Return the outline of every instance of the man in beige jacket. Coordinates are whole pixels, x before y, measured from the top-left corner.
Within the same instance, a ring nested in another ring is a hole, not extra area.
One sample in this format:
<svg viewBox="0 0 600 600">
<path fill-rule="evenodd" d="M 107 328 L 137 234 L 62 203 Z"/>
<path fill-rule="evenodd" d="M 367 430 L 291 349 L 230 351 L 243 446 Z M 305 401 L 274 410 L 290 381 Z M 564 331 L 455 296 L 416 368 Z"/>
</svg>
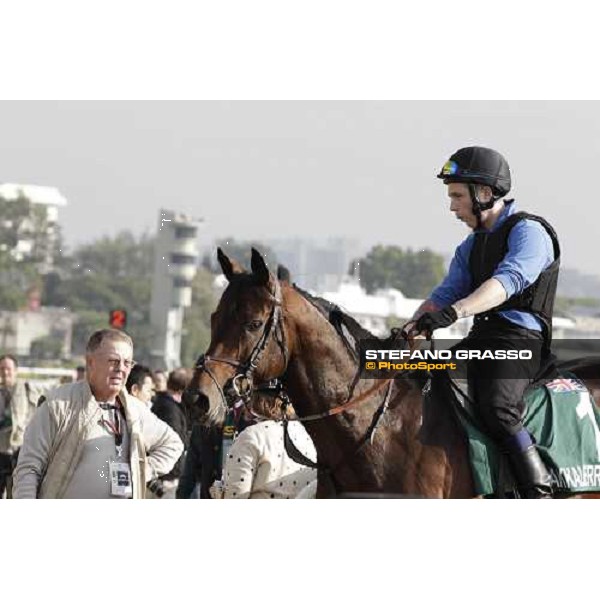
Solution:
<svg viewBox="0 0 600 600">
<path fill-rule="evenodd" d="M 18 379 L 18 362 L 15 356 L 8 354 L 0 355 L 0 498 L 2 498 L 5 491 L 10 495 L 10 482 L 14 465 L 23 440 L 24 432 L 36 409 L 40 396 L 45 393 L 53 384 L 29 381 Z"/>
<path fill-rule="evenodd" d="M 125 387 L 127 376 L 133 365 L 133 343 L 130 337 L 118 330 L 99 330 L 91 336 L 86 349 L 86 380 L 64 385 L 48 393 L 46 402 L 39 407 L 26 430 L 14 477 L 14 498 L 145 498 L 146 482 L 170 471 L 183 451 L 183 445 L 178 435 L 166 424 L 146 409 L 140 401 L 127 393 Z"/>
</svg>

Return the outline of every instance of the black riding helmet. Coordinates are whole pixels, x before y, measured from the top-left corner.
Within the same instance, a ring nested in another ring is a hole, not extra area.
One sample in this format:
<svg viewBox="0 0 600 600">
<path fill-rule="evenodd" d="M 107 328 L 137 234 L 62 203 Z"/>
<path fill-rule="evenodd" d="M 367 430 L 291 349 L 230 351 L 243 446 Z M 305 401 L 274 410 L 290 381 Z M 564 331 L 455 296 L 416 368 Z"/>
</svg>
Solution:
<svg viewBox="0 0 600 600">
<path fill-rule="evenodd" d="M 444 183 L 458 182 L 467 183 L 472 183 L 490 186 L 497 198 L 504 197 L 511 189 L 511 179 L 510 170 L 507 162 L 501 154 L 494 150 L 483 147 L 474 146 L 460 149 L 452 155 L 444 165 L 437 177 L 444 180 Z"/>
<path fill-rule="evenodd" d="M 477 218 L 478 226 L 481 227 L 481 211 L 491 209 L 495 202 L 507 194 L 511 187 L 511 179 L 510 170 L 507 162 L 501 154 L 494 150 L 483 147 L 474 146 L 460 149 L 451 156 L 449 160 L 445 163 L 437 177 L 443 180 L 445 184 L 456 182 L 468 184 L 473 206 L 473 212 Z M 480 201 L 477 195 L 475 187 L 476 184 L 489 186 L 492 190 L 493 196 L 491 200 L 485 203 Z"/>
</svg>

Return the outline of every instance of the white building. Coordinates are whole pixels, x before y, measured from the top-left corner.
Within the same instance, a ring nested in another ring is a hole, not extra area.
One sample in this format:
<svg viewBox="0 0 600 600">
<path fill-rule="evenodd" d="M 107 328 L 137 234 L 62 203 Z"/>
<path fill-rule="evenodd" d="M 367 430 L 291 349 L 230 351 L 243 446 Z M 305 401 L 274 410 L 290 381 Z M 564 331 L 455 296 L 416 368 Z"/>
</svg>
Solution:
<svg viewBox="0 0 600 600">
<path fill-rule="evenodd" d="M 323 293 L 321 297 L 336 304 L 343 310 L 352 316 L 364 327 L 378 337 L 386 337 L 390 331 L 390 320 L 403 323 L 409 320 L 423 301 L 422 299 L 407 298 L 399 290 L 390 288 L 379 290 L 373 295 L 367 294 L 356 278 L 346 277 L 337 290 Z M 471 318 L 459 321 L 449 328 L 436 331 L 436 337 L 443 338 L 461 338 L 465 336 L 472 322 Z"/>
<path fill-rule="evenodd" d="M 34 311 L 0 311 L 0 348 L 3 352 L 7 352 L 20 356 L 26 356 L 30 355 L 32 343 L 37 340 L 50 336 L 57 339 L 60 344 L 60 355 L 54 357 L 68 359 L 71 355 L 72 332 L 74 316 L 68 309 L 56 307 L 43 307 Z"/>
</svg>

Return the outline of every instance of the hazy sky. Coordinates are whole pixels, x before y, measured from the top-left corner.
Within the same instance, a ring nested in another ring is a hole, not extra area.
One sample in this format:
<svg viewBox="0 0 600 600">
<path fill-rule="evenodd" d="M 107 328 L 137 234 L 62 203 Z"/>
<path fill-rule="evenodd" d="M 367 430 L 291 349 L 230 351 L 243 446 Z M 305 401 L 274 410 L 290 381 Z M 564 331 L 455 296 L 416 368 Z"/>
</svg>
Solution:
<svg viewBox="0 0 600 600">
<path fill-rule="evenodd" d="M 380 241 L 450 253 L 468 230 L 449 213 L 444 185 L 434 177 L 450 154 L 461 146 L 476 144 L 494 147 L 506 156 L 513 172 L 513 192 L 521 207 L 546 217 L 557 229 L 563 250 L 563 265 L 600 275 L 597 245 L 600 209 L 597 176 L 600 164 L 600 102 L 449 102 L 445 101 L 329 102 L 163 102 L 142 101 L 136 102 L 3 102 L 0 106 L 0 181 L 57 186 L 69 202 L 60 212 L 60 220 L 68 246 L 126 229 L 139 233 L 155 230 L 161 206 L 206 219 L 201 235 L 207 242 L 226 235 L 248 240 L 275 237 L 355 237 L 363 248 Z"/>
</svg>

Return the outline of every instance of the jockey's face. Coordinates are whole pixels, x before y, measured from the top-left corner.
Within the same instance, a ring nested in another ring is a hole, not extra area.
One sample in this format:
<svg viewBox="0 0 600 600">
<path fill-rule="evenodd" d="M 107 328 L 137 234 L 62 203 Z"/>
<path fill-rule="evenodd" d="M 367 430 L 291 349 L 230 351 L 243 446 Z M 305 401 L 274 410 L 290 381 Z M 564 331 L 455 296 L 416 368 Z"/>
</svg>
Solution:
<svg viewBox="0 0 600 600">
<path fill-rule="evenodd" d="M 455 215 L 457 219 L 472 229 L 477 229 L 477 218 L 473 212 L 473 204 L 469 190 L 469 186 L 465 183 L 448 183 L 448 198 L 450 198 L 450 209 Z M 475 185 L 475 193 L 479 202 L 484 203 L 491 201 L 493 195 L 492 188 L 486 185 Z M 488 227 L 493 221 L 498 212 L 492 208 L 481 212 L 481 222 L 483 227 Z M 501 207 L 502 203 L 495 205 Z"/>
<path fill-rule="evenodd" d="M 450 211 L 454 213 L 457 219 L 465 223 L 469 228 L 474 229 L 477 227 L 477 219 L 472 210 L 472 202 L 469 189 L 467 184 L 454 182 L 447 184 L 447 190 L 450 201 Z"/>
</svg>

